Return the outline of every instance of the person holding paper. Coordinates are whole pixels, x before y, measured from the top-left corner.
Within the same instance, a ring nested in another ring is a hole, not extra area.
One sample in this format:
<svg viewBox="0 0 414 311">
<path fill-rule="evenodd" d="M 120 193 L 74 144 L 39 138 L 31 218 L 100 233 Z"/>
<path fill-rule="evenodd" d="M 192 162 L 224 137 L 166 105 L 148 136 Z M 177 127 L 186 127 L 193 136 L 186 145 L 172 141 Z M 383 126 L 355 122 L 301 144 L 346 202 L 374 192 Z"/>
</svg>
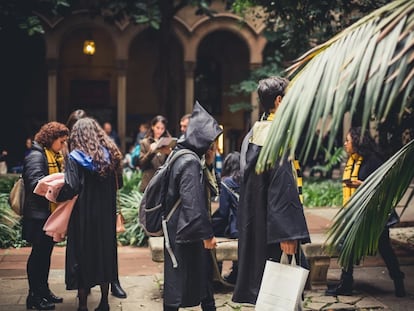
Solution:
<svg viewBox="0 0 414 311">
<path fill-rule="evenodd" d="M 141 140 L 140 145 L 140 155 L 137 163 L 133 163 L 142 169 L 142 180 L 139 188 L 141 192 L 143 192 L 156 171 L 165 161 L 172 149 L 173 145 L 171 136 L 166 128 L 168 123 L 166 118 L 162 115 L 158 115 L 151 120 L 150 127 L 144 139 Z"/>
</svg>

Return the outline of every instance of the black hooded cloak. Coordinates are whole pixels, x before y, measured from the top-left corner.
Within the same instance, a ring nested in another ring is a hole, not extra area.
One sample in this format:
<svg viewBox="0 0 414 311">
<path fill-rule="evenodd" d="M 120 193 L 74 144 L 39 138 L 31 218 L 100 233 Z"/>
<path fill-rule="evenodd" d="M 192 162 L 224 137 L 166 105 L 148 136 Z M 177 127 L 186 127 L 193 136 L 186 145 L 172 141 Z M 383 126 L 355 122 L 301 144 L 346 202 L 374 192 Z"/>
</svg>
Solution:
<svg viewBox="0 0 414 311">
<path fill-rule="evenodd" d="M 166 199 L 167 209 L 172 207 L 177 200 L 181 197 L 181 203 L 167 224 L 171 247 L 178 263 L 178 267 L 174 268 L 168 252 L 164 251 L 164 304 L 173 307 L 187 307 L 199 305 L 202 300 L 208 296 L 208 266 L 210 251 L 204 248 L 203 241 L 214 237 L 207 201 L 206 191 L 200 159 L 206 152 L 215 139 L 221 134 L 222 130 L 215 119 L 196 101 L 185 136 L 179 139 L 176 149 L 189 149 L 197 154 L 198 158 L 190 154 L 185 154 L 179 157 L 173 164 L 170 171 L 168 192 Z"/>
</svg>

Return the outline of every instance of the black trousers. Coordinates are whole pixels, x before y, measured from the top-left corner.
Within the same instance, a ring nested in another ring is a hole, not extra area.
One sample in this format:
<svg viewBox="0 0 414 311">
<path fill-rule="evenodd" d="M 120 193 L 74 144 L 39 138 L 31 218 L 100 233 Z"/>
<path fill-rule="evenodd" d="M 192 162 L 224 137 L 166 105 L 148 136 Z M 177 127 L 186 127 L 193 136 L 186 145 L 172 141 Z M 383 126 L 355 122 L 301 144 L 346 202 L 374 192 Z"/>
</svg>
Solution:
<svg viewBox="0 0 414 311">
<path fill-rule="evenodd" d="M 389 228 L 386 227 L 381 234 L 378 244 L 378 251 L 383 259 L 387 267 L 390 276 L 392 280 L 404 278 L 404 273 L 400 270 L 400 266 L 396 255 L 392 247 L 391 242 L 389 236 Z M 352 279 L 353 275 L 353 265 L 351 264 L 347 270 L 343 270 L 341 278 L 344 279 Z"/>
<path fill-rule="evenodd" d="M 54 245 L 53 239 L 45 234 L 34 241 L 32 241 L 32 248 L 27 264 L 27 273 L 29 285 L 29 290 L 33 292 L 36 295 L 40 295 L 47 294 L 49 289 L 48 284 L 48 280 L 50 268 L 51 260 L 51 256 Z"/>
</svg>

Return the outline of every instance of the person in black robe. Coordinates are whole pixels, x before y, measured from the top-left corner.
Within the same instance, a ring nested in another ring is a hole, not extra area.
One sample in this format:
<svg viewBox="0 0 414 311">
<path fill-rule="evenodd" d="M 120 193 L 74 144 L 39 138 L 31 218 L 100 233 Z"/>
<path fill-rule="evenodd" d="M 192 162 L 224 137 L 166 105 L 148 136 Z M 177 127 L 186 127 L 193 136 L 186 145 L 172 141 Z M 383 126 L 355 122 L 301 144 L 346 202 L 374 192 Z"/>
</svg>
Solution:
<svg viewBox="0 0 414 311">
<path fill-rule="evenodd" d="M 168 236 L 164 235 L 164 239 L 168 239 L 170 244 L 173 255 L 176 259 L 178 265 L 174 267 L 171 255 L 165 248 L 164 253 L 164 310 L 177 310 L 181 307 L 191 307 L 201 304 L 202 311 L 211 311 L 216 310 L 214 299 L 211 249 L 216 248 L 216 241 L 210 219 L 205 180 L 200 160 L 215 140 L 223 132 L 218 124 L 198 102 L 196 101 L 187 130 L 183 136 L 179 139 L 175 150 L 187 148 L 196 154 L 185 154 L 179 157 L 172 165 L 169 178 L 169 184 L 166 199 L 167 213 L 177 200 L 182 199 L 179 205 L 167 224 Z"/>
<path fill-rule="evenodd" d="M 240 191 L 240 200 L 238 210 L 238 229 L 239 233 L 238 248 L 238 276 L 232 299 L 234 302 L 255 304 L 258 296 L 266 260 L 279 261 L 283 250 L 287 255 L 301 254 L 299 244 L 310 242 L 308 229 L 299 194 L 297 182 L 295 177 L 296 173 L 292 161 L 276 159 L 274 167 L 260 174 L 255 173 L 255 168 L 259 154 L 267 135 L 272 120 L 276 111 L 282 100 L 288 80 L 278 77 L 272 77 L 259 81 L 258 92 L 260 102 L 265 112 L 262 120 L 257 122 L 244 140 L 242 148 L 241 163 L 243 170 L 243 176 Z M 297 262 L 306 262 L 303 255 Z"/>
<path fill-rule="evenodd" d="M 78 120 L 74 125 L 71 131 L 69 143 L 70 152 L 65 163 L 65 182 L 58 195 L 58 201 L 65 201 L 77 196 L 68 225 L 65 270 L 65 283 L 68 290 L 78 289 L 79 305 L 78 311 L 87 310 L 87 299 L 90 288 L 100 284 L 101 298 L 98 308 L 94 311 L 105 311 L 109 310 L 108 298 L 109 284 L 116 281 L 118 276 L 116 224 L 116 201 L 117 189 L 122 187 L 122 170 L 121 165 L 122 155 L 115 143 L 103 130 L 94 119 L 86 117 Z"/>
</svg>

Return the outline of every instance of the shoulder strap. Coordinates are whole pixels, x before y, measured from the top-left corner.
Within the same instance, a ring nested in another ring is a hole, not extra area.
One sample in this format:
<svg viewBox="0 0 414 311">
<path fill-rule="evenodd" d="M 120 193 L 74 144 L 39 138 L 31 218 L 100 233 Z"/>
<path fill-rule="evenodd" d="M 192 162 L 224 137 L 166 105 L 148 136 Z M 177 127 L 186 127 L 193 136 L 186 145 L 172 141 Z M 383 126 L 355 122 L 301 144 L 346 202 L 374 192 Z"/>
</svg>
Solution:
<svg viewBox="0 0 414 311">
<path fill-rule="evenodd" d="M 224 181 L 221 181 L 221 184 L 232 194 L 236 197 L 237 201 L 239 201 L 239 199 L 240 195 L 237 193 L 226 184 L 225 185 Z"/>
<path fill-rule="evenodd" d="M 184 154 L 192 154 L 196 157 L 198 158 L 197 154 L 191 150 L 187 149 L 180 149 L 174 152 L 173 152 L 171 156 L 169 156 L 167 160 L 168 166 L 172 165 L 178 157 Z"/>
<path fill-rule="evenodd" d="M 179 156 L 186 154 L 190 154 L 194 155 L 197 159 L 199 159 L 196 153 L 188 149 L 180 149 L 173 154 L 169 160 L 168 158 L 168 168 L 169 170 L 171 166 Z M 169 220 L 175 211 L 178 207 L 181 201 L 181 197 L 180 197 L 173 206 L 172 208 L 167 215 L 165 219 L 166 221 L 170 221 Z"/>
</svg>

